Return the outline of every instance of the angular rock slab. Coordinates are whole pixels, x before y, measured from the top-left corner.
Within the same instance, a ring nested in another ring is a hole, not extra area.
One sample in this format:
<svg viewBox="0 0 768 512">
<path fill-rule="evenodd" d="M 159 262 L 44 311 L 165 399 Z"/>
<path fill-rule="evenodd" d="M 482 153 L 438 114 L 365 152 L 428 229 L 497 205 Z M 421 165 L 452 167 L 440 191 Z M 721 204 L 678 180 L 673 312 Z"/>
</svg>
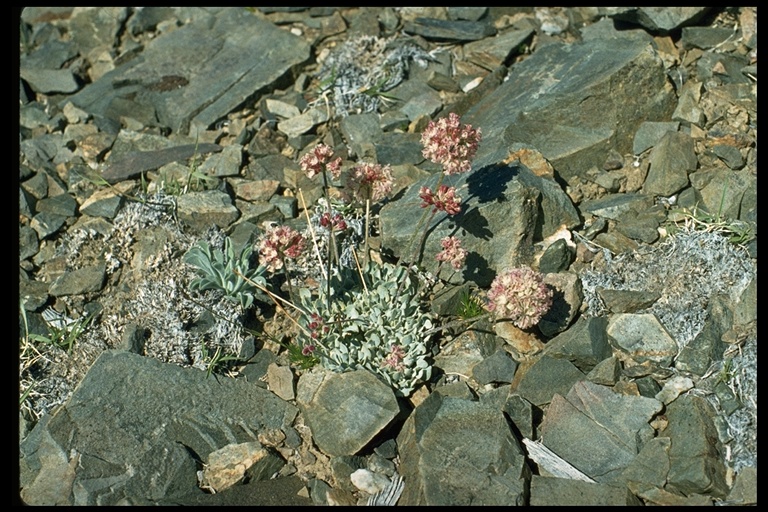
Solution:
<svg viewBox="0 0 768 512">
<path fill-rule="evenodd" d="M 467 112 L 461 120 L 482 129 L 483 137 L 474 163 L 476 169 L 503 159 L 508 148 L 515 143 L 523 143 L 536 147 L 564 179 L 579 174 L 594 166 L 601 167 L 609 148 L 624 154 L 632 152 L 634 134 L 642 122 L 667 120 L 674 108 L 675 98 L 667 84 L 661 59 L 648 43 L 624 39 L 601 39 L 572 44 L 551 44 L 540 48 L 529 58 L 513 67 L 506 81 Z"/>
<path fill-rule="evenodd" d="M 455 236 L 461 240 L 462 247 L 469 251 L 464 270 L 455 276 L 461 283 L 471 279 L 481 287 L 489 286 L 496 274 L 509 267 L 532 263 L 534 252 L 533 244 L 554 232 L 564 223 L 568 229 L 580 224 L 578 213 L 569 198 L 555 181 L 537 176 L 528 168 L 516 161 L 510 163 L 503 161 L 462 174 L 448 176 L 432 175 L 411 185 L 401 198 L 384 206 L 381 211 L 382 247 L 407 260 L 416 254 L 417 245 L 425 228 L 417 223 L 425 210 L 420 208 L 419 188 L 425 186 L 436 191 L 438 179 L 442 176 L 441 184 L 456 187 L 458 196 L 462 199 L 461 212 L 453 216 L 438 211 L 429 224 L 429 233 L 423 248 L 419 248 L 421 263 L 427 270 L 434 272 L 437 268 L 436 254 L 442 250 L 440 240 L 447 236 Z M 444 268 L 442 278 L 450 278 L 450 272 Z M 407 247 L 413 236 L 415 240 Z"/>
<path fill-rule="evenodd" d="M 389 425 L 401 411 L 398 402 L 392 389 L 366 369 L 351 372 L 339 373 L 324 371 L 303 374 L 297 385 L 297 401 L 303 413 L 305 422 L 310 428 L 314 442 L 321 451 L 330 456 L 354 455 L 367 445 L 375 436 Z"/>
<path fill-rule="evenodd" d="M 405 423 L 397 439 L 398 449 L 401 460 L 400 471 L 406 485 L 397 505 L 524 505 L 527 500 L 527 490 L 530 474 L 522 448 L 512 432 L 501 410 L 488 404 L 461 398 L 447 397 L 437 392 L 432 394 L 414 410 Z"/>
<path fill-rule="evenodd" d="M 242 8 L 229 8 L 218 12 L 214 17 L 198 19 L 176 30 L 163 34 L 151 42 L 140 56 L 105 74 L 98 80 L 66 100 L 93 114 L 112 118 L 119 117 L 118 112 L 152 110 L 158 122 L 175 132 L 186 133 L 192 129 L 203 130 L 236 108 L 259 90 L 270 85 L 291 69 L 310 58 L 310 47 L 304 40 L 257 17 Z"/>
<path fill-rule="evenodd" d="M 650 440 L 653 430 L 648 423 L 654 415 L 662 409 L 662 404 L 657 400 L 640 396 L 621 395 L 604 386 L 581 380 L 575 384 L 565 398 L 556 394 L 546 412 L 541 428 L 541 434 L 544 444 L 556 454 L 596 481 L 602 483 L 621 482 L 621 474 L 634 460 L 640 448 L 640 443 Z"/>
<path fill-rule="evenodd" d="M 288 428 L 299 411 L 268 391 L 242 379 L 209 378 L 200 370 L 184 368 L 127 352 L 105 351 L 95 362 L 68 402 L 40 421 L 21 444 L 20 477 L 22 499 L 29 505 L 69 504 L 86 505 L 151 504 L 189 494 L 197 488 L 197 460 L 207 460 L 210 453 L 229 444 L 256 441 L 260 430 Z"/>
</svg>

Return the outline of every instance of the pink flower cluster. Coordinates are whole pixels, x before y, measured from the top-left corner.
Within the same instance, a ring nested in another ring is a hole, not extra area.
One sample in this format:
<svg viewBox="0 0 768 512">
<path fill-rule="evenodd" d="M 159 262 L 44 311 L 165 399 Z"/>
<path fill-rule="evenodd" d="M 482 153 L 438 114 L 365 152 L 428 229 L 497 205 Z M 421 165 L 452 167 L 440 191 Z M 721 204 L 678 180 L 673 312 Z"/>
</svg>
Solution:
<svg viewBox="0 0 768 512">
<path fill-rule="evenodd" d="M 469 171 L 471 167 L 471 161 L 474 157 L 481 138 L 481 129 L 475 129 L 470 125 L 461 125 L 459 116 L 451 112 L 448 117 L 440 119 L 436 122 L 431 121 L 422 134 L 421 142 L 424 147 L 422 152 L 423 156 L 433 162 L 442 165 L 445 174 L 450 175 Z"/>
<path fill-rule="evenodd" d="M 394 182 L 390 165 L 383 166 L 379 164 L 363 163 L 354 167 L 351 171 L 348 177 L 348 185 L 357 200 L 364 202 L 367 198 L 374 202 L 379 201 L 385 197 L 391 192 Z"/>
<path fill-rule="evenodd" d="M 306 242 L 303 236 L 297 230 L 285 225 L 270 228 L 260 242 L 259 251 L 261 262 L 272 272 L 281 269 L 285 258 L 295 259 L 302 254 L 306 246 Z"/>
<path fill-rule="evenodd" d="M 544 282 L 541 274 L 527 267 L 509 269 L 497 276 L 492 283 L 488 295 L 487 309 L 495 314 L 497 318 L 508 318 L 515 325 L 521 329 L 527 329 L 537 324 L 551 307 L 553 294 Z"/>
<path fill-rule="evenodd" d="M 327 229 L 331 229 L 334 231 L 343 231 L 347 229 L 347 225 L 345 220 L 340 213 L 336 213 L 332 215 L 328 212 L 324 212 L 320 217 L 319 222 L 322 227 Z"/>
<path fill-rule="evenodd" d="M 468 251 L 462 248 L 460 240 L 452 236 L 441 239 L 441 243 L 443 250 L 437 253 L 436 258 L 439 261 L 448 261 L 454 269 L 458 271 L 463 267 Z"/>
<path fill-rule="evenodd" d="M 391 351 L 389 355 L 382 361 L 381 366 L 388 367 L 396 371 L 403 371 L 405 367 L 404 368 L 403 360 L 405 356 L 405 353 L 400 345 L 393 344 L 390 349 Z"/>
<path fill-rule="evenodd" d="M 338 179 L 341 172 L 341 157 L 333 159 L 334 152 L 330 146 L 323 144 L 318 144 L 313 150 L 302 157 L 299 162 L 300 167 L 310 179 L 316 175 L 321 173 L 326 169 L 330 171 L 334 179 Z"/>
<path fill-rule="evenodd" d="M 440 185 L 436 193 L 426 186 L 420 187 L 419 196 L 423 201 L 420 206 L 424 208 L 430 205 L 434 206 L 434 211 L 443 211 L 450 215 L 454 215 L 460 212 L 460 206 L 461 198 L 456 196 L 456 188 L 445 185 Z"/>
<path fill-rule="evenodd" d="M 311 322 L 308 323 L 308 327 L 310 331 L 310 337 L 313 339 L 317 339 L 321 333 L 326 335 L 329 331 L 329 328 L 324 322 L 322 318 L 316 313 L 312 313 L 310 316 Z"/>
</svg>

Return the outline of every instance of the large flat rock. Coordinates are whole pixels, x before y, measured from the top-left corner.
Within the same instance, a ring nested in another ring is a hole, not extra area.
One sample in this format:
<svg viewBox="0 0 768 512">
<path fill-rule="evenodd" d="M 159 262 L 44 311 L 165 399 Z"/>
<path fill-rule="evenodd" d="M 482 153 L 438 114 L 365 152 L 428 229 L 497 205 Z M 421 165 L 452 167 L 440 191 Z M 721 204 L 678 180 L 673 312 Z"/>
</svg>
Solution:
<svg viewBox="0 0 768 512">
<path fill-rule="evenodd" d="M 310 47 L 304 40 L 240 8 L 219 10 L 214 16 L 197 19 L 178 29 L 159 36 L 136 58 L 102 76 L 99 80 L 66 99 L 92 114 L 119 120 L 120 116 L 140 112 L 144 123 L 152 122 L 153 112 L 157 123 L 176 132 L 186 133 L 192 128 L 203 130 L 237 108 L 261 89 L 271 85 L 294 67 L 306 61 L 310 55 Z"/>
<path fill-rule="evenodd" d="M 666 79 L 661 59 L 649 43 L 628 39 L 603 39 L 574 44 L 551 44 L 538 49 L 530 58 L 511 68 L 507 80 L 467 112 L 462 121 L 482 129 L 483 137 L 474 164 L 475 169 L 504 159 L 512 144 L 520 143 L 532 145 L 543 154 L 564 179 L 579 174 L 594 166 L 602 167 L 609 150 L 614 149 L 623 154 L 631 153 L 634 134 L 643 121 L 666 121 L 674 108 L 675 97 Z"/>
</svg>

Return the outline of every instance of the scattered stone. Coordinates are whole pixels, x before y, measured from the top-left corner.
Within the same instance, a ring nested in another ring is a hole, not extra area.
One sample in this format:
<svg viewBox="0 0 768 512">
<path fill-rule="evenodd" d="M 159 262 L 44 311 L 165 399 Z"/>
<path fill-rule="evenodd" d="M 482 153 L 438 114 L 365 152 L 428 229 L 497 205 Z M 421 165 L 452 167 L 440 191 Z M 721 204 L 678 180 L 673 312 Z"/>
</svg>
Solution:
<svg viewBox="0 0 768 512">
<path fill-rule="evenodd" d="M 484 385 L 492 383 L 511 383 L 517 368 L 517 363 L 503 350 L 497 350 L 494 354 L 474 366 L 472 370 L 472 376 L 479 384 Z"/>
<path fill-rule="evenodd" d="M 194 230 L 201 232 L 213 225 L 223 228 L 228 226 L 234 222 L 240 217 L 240 213 L 232 203 L 232 199 L 227 193 L 213 190 L 198 192 L 189 192 L 178 197 L 177 204 L 179 219 L 187 224 Z"/>
<path fill-rule="evenodd" d="M 678 192 L 689 184 L 688 174 L 695 171 L 698 163 L 694 148 L 694 143 L 692 137 L 680 132 L 667 132 L 653 149 L 650 155 L 650 168 L 643 188 L 643 192 L 650 195 L 670 196 Z"/>
<path fill-rule="evenodd" d="M 406 421 L 397 438 L 401 462 L 401 475 L 406 483 L 398 505 L 496 505 L 521 504 L 525 502 L 524 491 L 530 476 L 521 445 L 512 433 L 502 412 L 483 403 L 457 398 L 445 397 L 439 393 L 433 393 L 413 411 Z M 483 443 L 477 443 L 476 439 L 483 439 Z"/>
<path fill-rule="evenodd" d="M 534 362 L 527 370 L 519 381 L 514 391 L 537 407 L 548 404 L 558 395 L 565 395 L 575 382 L 582 380 L 586 377 L 580 370 L 566 359 L 555 358 L 545 354 Z"/>
<path fill-rule="evenodd" d="M 618 349 L 624 352 L 639 363 L 647 361 L 665 366 L 669 366 L 679 350 L 677 344 L 655 315 L 651 313 L 639 314 L 623 313 L 612 316 L 608 321 L 607 334 L 613 341 Z"/>
<path fill-rule="evenodd" d="M 492 25 L 481 21 L 459 20 L 447 20 L 421 17 L 404 23 L 403 31 L 410 34 L 415 34 L 430 40 L 459 42 L 470 41 L 475 41 L 495 34 L 495 30 Z"/>
<path fill-rule="evenodd" d="M 399 412 L 397 400 L 392 389 L 366 369 L 339 374 L 326 371 L 318 373 L 301 375 L 297 385 L 297 401 L 312 431 L 312 437 L 319 449 L 330 456 L 354 455 L 367 445 L 378 433 L 389 425 Z"/>
</svg>

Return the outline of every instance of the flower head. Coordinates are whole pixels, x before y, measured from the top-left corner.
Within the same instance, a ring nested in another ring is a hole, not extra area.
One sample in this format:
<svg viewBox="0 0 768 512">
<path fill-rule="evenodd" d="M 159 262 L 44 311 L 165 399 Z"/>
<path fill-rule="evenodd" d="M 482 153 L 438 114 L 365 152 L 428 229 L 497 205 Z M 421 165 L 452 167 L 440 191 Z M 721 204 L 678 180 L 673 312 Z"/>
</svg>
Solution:
<svg viewBox="0 0 768 512">
<path fill-rule="evenodd" d="M 488 295 L 487 309 L 500 318 L 510 318 L 513 324 L 522 329 L 527 329 L 537 324 L 552 305 L 552 292 L 543 281 L 541 274 L 526 267 L 509 269 L 497 276 L 492 283 Z"/>
<path fill-rule="evenodd" d="M 433 205 L 435 211 L 443 211 L 450 215 L 454 215 L 460 212 L 460 206 L 461 198 L 456 196 L 456 188 L 445 185 L 440 185 L 436 193 L 432 192 L 428 187 L 422 186 L 419 192 L 419 196 L 423 201 L 421 205 L 422 208 Z"/>
<path fill-rule="evenodd" d="M 273 272 L 282 268 L 284 258 L 294 259 L 300 256 L 306 247 L 306 243 L 304 237 L 296 230 L 288 226 L 283 225 L 274 227 L 268 230 L 266 234 L 259 243 L 259 251 L 260 257 L 267 269 Z"/>
<path fill-rule="evenodd" d="M 347 229 L 347 224 L 344 218 L 341 213 L 334 213 L 332 216 L 330 212 L 324 212 L 320 217 L 319 222 L 320 226 L 326 229 L 336 231 L 343 231 Z"/>
<path fill-rule="evenodd" d="M 383 166 L 379 164 L 363 163 L 356 166 L 352 169 L 348 179 L 348 184 L 355 197 L 363 203 L 367 198 L 374 202 L 380 200 L 390 193 L 393 187 L 394 180 L 392 174 L 390 165 Z"/>
<path fill-rule="evenodd" d="M 447 118 L 442 118 L 436 122 L 431 121 L 422 134 L 421 142 L 424 147 L 422 152 L 423 156 L 433 162 L 443 166 L 444 173 L 448 175 L 466 172 L 471 169 L 471 161 L 474 157 L 481 138 L 481 129 L 475 129 L 470 125 L 461 125 L 459 116 L 451 112 Z"/>
<path fill-rule="evenodd" d="M 321 143 L 316 146 L 312 151 L 306 154 L 301 158 L 299 163 L 300 167 L 310 179 L 316 175 L 322 173 L 326 168 L 330 171 L 334 179 L 338 179 L 341 171 L 341 158 L 332 159 L 334 154 L 331 147 Z"/>
<path fill-rule="evenodd" d="M 390 368 L 395 371 L 403 371 L 405 367 L 403 361 L 405 353 L 400 345 L 392 344 L 390 348 L 390 354 L 386 358 L 381 361 L 381 366 Z"/>
<path fill-rule="evenodd" d="M 443 250 L 436 254 L 436 259 L 439 261 L 446 261 L 450 263 L 454 269 L 458 271 L 463 267 L 467 254 L 467 250 L 462 248 L 460 240 L 452 236 L 441 239 L 441 243 Z"/>
</svg>

